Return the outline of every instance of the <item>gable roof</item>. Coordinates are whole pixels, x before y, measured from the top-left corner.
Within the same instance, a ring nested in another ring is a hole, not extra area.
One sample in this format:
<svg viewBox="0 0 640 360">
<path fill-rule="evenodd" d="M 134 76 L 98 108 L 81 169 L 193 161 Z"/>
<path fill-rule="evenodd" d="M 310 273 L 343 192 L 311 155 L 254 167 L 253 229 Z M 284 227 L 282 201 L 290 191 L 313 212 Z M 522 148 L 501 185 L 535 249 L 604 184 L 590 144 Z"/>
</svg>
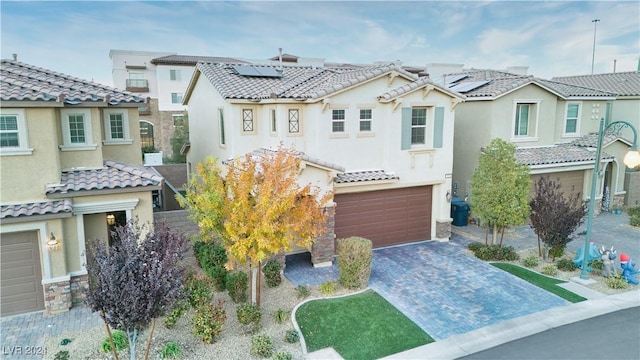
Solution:
<svg viewBox="0 0 640 360">
<path fill-rule="evenodd" d="M 190 55 L 175 55 L 171 55 L 155 58 L 150 61 L 152 64 L 159 65 L 182 65 L 195 66 L 199 62 L 224 63 L 248 63 L 240 59 L 227 57 L 198 56 Z"/>
<path fill-rule="evenodd" d="M 517 148 L 515 154 L 516 162 L 530 166 L 552 165 L 556 164 L 560 165 L 570 163 L 593 163 L 595 160 L 595 151 L 589 149 L 584 147 L 570 144 L 560 144 L 558 145 L 545 146 L 539 147 Z M 614 159 L 616 157 L 602 152 L 601 158 L 604 160 Z"/>
<path fill-rule="evenodd" d="M 38 202 L 4 205 L 0 206 L 0 219 L 15 218 L 37 215 L 60 214 L 68 214 L 70 217 L 72 210 L 72 201 L 67 199 L 52 201 Z"/>
<path fill-rule="evenodd" d="M 40 101 L 54 103 L 76 105 L 84 102 L 105 103 L 109 105 L 136 104 L 144 103 L 145 99 L 129 92 L 123 91 L 107 86 L 20 62 L 16 61 L 3 59 L 0 68 L 0 97 L 2 101 Z"/>
<path fill-rule="evenodd" d="M 393 64 L 388 64 L 348 68 L 319 68 L 300 66 L 272 66 L 252 65 L 258 69 L 265 68 L 276 69 L 282 76 L 274 77 L 240 76 L 230 64 L 212 63 L 198 63 L 193 78 L 185 96 L 185 102 L 187 102 L 195 83 L 198 79 L 200 73 L 210 82 L 224 99 L 240 99 L 258 101 L 262 99 L 280 99 L 315 100 L 394 71 L 410 80 L 415 80 L 416 76 Z"/>
<path fill-rule="evenodd" d="M 486 69 L 470 69 L 459 73 L 446 74 L 434 81 L 437 84 L 441 84 L 454 91 L 460 92 L 470 100 L 492 100 L 498 98 L 529 84 L 534 84 L 564 99 L 577 98 L 613 98 L 616 94 L 587 87 L 574 85 L 547 80 L 528 75 L 519 75 L 502 71 Z"/>
<path fill-rule="evenodd" d="M 588 87 L 614 93 L 620 96 L 640 96 L 640 71 L 632 71 L 628 72 L 609 73 L 589 75 L 554 77 L 551 79 L 554 81 L 570 84 Z"/>
<path fill-rule="evenodd" d="M 126 164 L 109 160 L 105 160 L 103 168 L 95 169 L 85 169 L 66 171 L 61 172 L 60 184 L 52 184 L 46 186 L 45 194 L 49 195 L 56 194 L 67 194 L 71 192 L 112 189 L 141 188 L 151 186 L 158 187 L 164 179 L 153 171 L 144 167 Z"/>
<path fill-rule="evenodd" d="M 383 100 L 388 101 L 406 94 L 420 89 L 429 86 L 433 86 L 433 88 L 436 88 L 442 92 L 456 98 L 463 100 L 467 97 L 433 82 L 430 78 L 426 77 L 419 77 L 418 79 L 412 82 L 408 83 L 384 93 L 378 97 L 379 100 Z"/>
</svg>

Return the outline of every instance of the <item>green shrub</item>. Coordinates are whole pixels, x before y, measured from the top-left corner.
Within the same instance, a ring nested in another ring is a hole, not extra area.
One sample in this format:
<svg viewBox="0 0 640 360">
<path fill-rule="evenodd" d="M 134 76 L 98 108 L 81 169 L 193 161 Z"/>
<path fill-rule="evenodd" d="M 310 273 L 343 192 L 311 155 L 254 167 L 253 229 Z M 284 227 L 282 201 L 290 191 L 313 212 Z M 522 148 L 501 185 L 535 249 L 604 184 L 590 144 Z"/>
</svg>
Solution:
<svg viewBox="0 0 640 360">
<path fill-rule="evenodd" d="M 226 287 L 226 280 L 228 271 L 223 267 L 212 267 L 206 270 L 207 275 L 211 278 L 213 286 L 216 291 L 224 291 Z"/>
<path fill-rule="evenodd" d="M 111 333 L 115 347 L 116 347 L 116 351 L 120 351 L 126 349 L 128 346 L 128 339 L 126 335 L 122 330 L 116 330 Z M 108 335 L 103 341 L 101 347 L 101 351 L 106 353 L 111 352 L 111 345 Z"/>
<path fill-rule="evenodd" d="M 371 240 L 359 237 L 351 237 L 337 240 L 337 262 L 339 273 L 339 281 L 341 285 L 348 289 L 358 289 L 366 287 L 369 281 L 371 271 L 372 253 L 372 244 Z"/>
<path fill-rule="evenodd" d="M 490 245 L 486 245 L 482 244 L 479 246 L 473 248 L 476 250 L 472 250 L 475 256 L 480 259 L 486 261 L 514 261 L 519 259 L 519 256 L 515 250 L 512 246 L 502 247 L 496 244 Z"/>
<path fill-rule="evenodd" d="M 288 320 L 289 316 L 289 312 L 283 309 L 280 308 L 275 311 L 274 316 L 276 323 L 281 324 L 282 324 Z"/>
<path fill-rule="evenodd" d="M 558 269 L 554 266 L 556 265 L 547 265 L 542 268 L 542 272 L 544 275 L 551 276 L 556 276 L 558 271 Z"/>
<path fill-rule="evenodd" d="M 573 271 L 579 268 L 578 267 L 578 266 L 574 264 L 572 260 L 567 258 L 560 258 L 556 263 L 556 265 L 559 270 L 566 271 Z"/>
<path fill-rule="evenodd" d="M 596 259 L 598 260 L 592 260 L 590 261 L 588 266 L 592 268 L 592 272 L 594 275 L 598 275 L 602 272 L 604 265 L 602 260 Z"/>
<path fill-rule="evenodd" d="M 261 312 L 260 308 L 256 305 L 251 303 L 245 303 L 237 307 L 237 318 L 240 324 L 244 325 L 245 331 L 251 333 L 257 330 L 259 327 L 261 319 Z"/>
<path fill-rule="evenodd" d="M 55 360 L 68 360 L 70 359 L 70 355 L 69 351 L 59 351 L 55 354 L 54 359 Z"/>
<path fill-rule="evenodd" d="M 281 265 L 277 260 L 271 259 L 266 262 L 266 263 L 262 270 L 266 280 L 267 286 L 271 288 L 279 286 L 281 282 L 281 275 L 280 273 L 281 269 Z"/>
<path fill-rule="evenodd" d="M 214 288 L 218 291 L 223 291 L 225 288 L 225 280 L 227 272 L 225 268 L 225 265 L 228 260 L 224 247 L 214 242 L 209 242 L 197 241 L 193 243 L 194 255 L 198 264 L 212 280 Z"/>
<path fill-rule="evenodd" d="M 337 283 L 335 282 L 330 281 L 326 281 L 319 286 L 319 290 L 321 294 L 326 295 L 330 295 L 334 294 L 337 289 Z"/>
<path fill-rule="evenodd" d="M 633 217 L 633 216 L 637 216 L 640 217 L 640 204 L 639 206 L 631 207 L 627 209 L 628 214 Z"/>
<path fill-rule="evenodd" d="M 246 273 L 241 271 L 236 271 L 238 272 L 231 273 L 227 275 L 226 284 L 227 290 L 231 298 L 235 303 L 246 302 L 247 300 L 248 281 L 248 277 Z"/>
<path fill-rule="evenodd" d="M 274 360 L 291 360 L 293 359 L 293 355 L 290 353 L 282 351 L 275 353 L 273 357 Z"/>
<path fill-rule="evenodd" d="M 273 355 L 274 348 L 272 340 L 268 335 L 257 335 L 252 337 L 251 342 L 251 355 L 267 358 Z"/>
<path fill-rule="evenodd" d="M 565 247 L 563 246 L 557 246 L 559 247 L 554 247 L 550 249 L 549 250 L 549 257 L 553 260 L 560 258 L 564 255 Z"/>
<path fill-rule="evenodd" d="M 475 253 L 478 250 L 485 245 L 479 242 L 472 242 L 468 244 L 467 248 L 471 251 Z"/>
<path fill-rule="evenodd" d="M 614 289 L 626 289 L 628 285 L 627 281 L 622 278 L 621 274 L 616 274 L 613 276 L 609 277 L 605 279 L 605 282 L 609 288 Z"/>
<path fill-rule="evenodd" d="M 285 335 L 285 341 L 289 343 L 295 343 L 299 341 L 299 333 L 295 330 L 292 329 L 287 331 Z"/>
<path fill-rule="evenodd" d="M 174 327 L 177 322 L 177 320 L 183 316 L 189 308 L 190 305 L 189 300 L 184 300 L 178 302 L 173 309 L 168 315 L 163 318 L 163 324 L 165 328 L 170 329 Z"/>
<path fill-rule="evenodd" d="M 222 301 L 218 301 L 216 306 L 210 303 L 204 303 L 195 308 L 195 313 L 191 320 L 192 324 L 194 327 L 194 334 L 206 344 L 213 344 L 221 332 L 226 319 L 226 315 Z"/>
<path fill-rule="evenodd" d="M 635 215 L 637 216 L 631 216 L 630 219 L 630 225 L 636 227 L 640 227 L 640 215 Z"/>
<path fill-rule="evenodd" d="M 296 288 L 297 296 L 300 299 L 305 298 L 310 295 L 308 294 L 310 293 L 308 288 L 307 287 L 302 285 L 298 285 Z"/>
<path fill-rule="evenodd" d="M 525 267 L 530 268 L 536 267 L 538 264 L 538 257 L 534 255 L 532 255 L 527 257 L 522 261 L 522 262 Z"/>
<path fill-rule="evenodd" d="M 202 303 L 207 303 L 211 301 L 212 295 L 212 284 L 211 279 L 206 276 L 193 274 L 189 276 L 185 284 L 185 291 L 187 295 L 189 304 L 194 308 L 198 306 Z"/>
<path fill-rule="evenodd" d="M 165 359 L 175 358 L 179 357 L 181 353 L 181 350 L 178 344 L 174 342 L 169 342 L 161 349 L 160 354 L 160 358 Z"/>
</svg>

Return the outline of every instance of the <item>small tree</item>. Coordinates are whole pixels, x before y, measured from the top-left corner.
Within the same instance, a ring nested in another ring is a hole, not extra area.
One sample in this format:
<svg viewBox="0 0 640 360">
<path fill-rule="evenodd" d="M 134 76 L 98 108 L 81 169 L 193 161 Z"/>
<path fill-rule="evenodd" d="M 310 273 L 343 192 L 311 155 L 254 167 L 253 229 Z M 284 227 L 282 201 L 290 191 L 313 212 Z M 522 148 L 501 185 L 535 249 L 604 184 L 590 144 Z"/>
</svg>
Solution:
<svg viewBox="0 0 640 360">
<path fill-rule="evenodd" d="M 500 246 L 502 246 L 505 227 L 524 225 L 529 215 L 528 195 L 530 190 L 529 168 L 525 165 L 516 162 L 514 145 L 501 139 L 497 138 L 492 140 L 480 155 L 479 164 L 473 175 L 471 185 L 471 209 L 474 216 L 487 225 L 487 234 L 489 223 L 494 226 L 492 245 L 496 242 L 497 233 L 501 232 Z"/>
<path fill-rule="evenodd" d="M 538 245 L 539 255 L 543 255 L 540 245 L 540 241 L 550 248 L 550 255 L 554 261 L 556 256 L 563 254 L 566 244 L 573 240 L 571 236 L 575 229 L 581 225 L 587 212 L 587 206 L 581 199 L 580 193 L 577 193 L 572 196 L 566 197 L 560 189 L 560 183 L 551 180 L 548 176 L 544 176 L 537 181 L 535 185 L 535 197 L 530 201 L 531 215 L 531 226 L 538 237 Z"/>
<path fill-rule="evenodd" d="M 199 226 L 202 238 L 211 241 L 216 237 L 226 249 L 229 257 L 228 268 L 232 269 L 238 264 L 249 263 L 254 272 L 251 277 L 252 293 L 258 306 L 260 301 L 260 267 L 262 261 L 277 253 L 291 249 L 292 244 L 309 247 L 314 239 L 326 231 L 326 215 L 321 208 L 331 199 L 332 194 L 322 194 L 319 189 L 308 184 L 301 186 L 297 182 L 301 159 L 293 149 L 284 149 L 281 144 L 277 151 L 266 150 L 259 155 L 249 154 L 228 164 L 224 173 L 214 160 L 209 158 L 203 163 L 196 164 L 196 173 L 191 180 L 184 199 L 178 198 L 181 205 L 189 210 L 191 217 Z"/>
<path fill-rule="evenodd" d="M 154 228 L 146 225 L 139 225 L 137 221 L 131 220 L 124 226 L 117 226 L 115 231 L 120 241 L 109 247 L 105 240 L 94 240 L 90 245 L 90 260 L 87 265 L 89 280 L 89 287 L 87 293 L 87 303 L 92 310 L 99 312 L 111 337 L 109 326 L 126 332 L 129 342 L 130 358 L 135 360 L 136 344 L 139 333 L 151 324 L 149 339 L 145 352 L 147 359 L 155 323 L 155 319 L 165 314 L 183 295 L 184 267 L 180 264 L 187 242 L 182 235 L 172 231 L 164 224 L 156 224 Z M 112 343 L 114 355 L 117 360 L 117 353 Z"/>
</svg>

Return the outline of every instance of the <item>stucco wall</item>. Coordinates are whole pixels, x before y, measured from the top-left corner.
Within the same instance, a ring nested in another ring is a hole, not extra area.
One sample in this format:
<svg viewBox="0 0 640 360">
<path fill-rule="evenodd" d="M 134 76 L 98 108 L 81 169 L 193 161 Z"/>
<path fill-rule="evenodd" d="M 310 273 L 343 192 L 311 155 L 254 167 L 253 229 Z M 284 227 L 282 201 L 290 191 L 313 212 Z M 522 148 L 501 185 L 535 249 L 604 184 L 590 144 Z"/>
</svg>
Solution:
<svg viewBox="0 0 640 360">
<path fill-rule="evenodd" d="M 133 107 L 135 108 L 122 109 L 128 112 L 129 132 L 131 140 L 133 140 L 132 144 L 116 145 L 103 145 L 102 150 L 104 159 L 113 160 L 130 164 L 142 165 L 142 156 L 141 152 L 139 119 L 138 112 L 138 107 Z M 104 139 L 104 135 L 101 136 L 101 143 Z M 104 134 L 104 125 L 102 123 L 103 133 Z"/>
</svg>

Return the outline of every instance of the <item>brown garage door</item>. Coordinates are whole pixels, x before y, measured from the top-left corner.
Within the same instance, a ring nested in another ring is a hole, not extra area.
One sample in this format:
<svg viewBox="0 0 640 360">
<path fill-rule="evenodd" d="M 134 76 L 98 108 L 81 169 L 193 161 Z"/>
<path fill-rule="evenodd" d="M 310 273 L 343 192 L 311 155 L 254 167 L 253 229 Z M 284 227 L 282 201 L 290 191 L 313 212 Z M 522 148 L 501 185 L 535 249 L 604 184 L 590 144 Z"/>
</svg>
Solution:
<svg viewBox="0 0 640 360">
<path fill-rule="evenodd" d="M 38 241 L 37 231 L 3 234 L 0 240 L 1 279 L 0 312 L 1 316 L 11 315 L 44 309 L 44 301 Z"/>
<path fill-rule="evenodd" d="M 431 209 L 432 186 L 427 186 L 336 195 L 335 200 L 337 204 L 335 219 L 335 233 L 338 238 L 353 236 L 360 236 L 372 240 L 374 247 L 380 247 L 430 239 Z"/>
<path fill-rule="evenodd" d="M 559 182 L 561 186 L 560 190 L 567 196 L 573 195 L 577 193 L 581 193 L 582 194 L 584 178 L 584 170 L 580 170 L 578 171 L 573 171 L 542 174 L 531 175 L 531 197 L 535 196 L 535 187 L 537 182 L 540 178 L 544 176 L 548 176 L 551 180 L 555 182 Z"/>
</svg>

